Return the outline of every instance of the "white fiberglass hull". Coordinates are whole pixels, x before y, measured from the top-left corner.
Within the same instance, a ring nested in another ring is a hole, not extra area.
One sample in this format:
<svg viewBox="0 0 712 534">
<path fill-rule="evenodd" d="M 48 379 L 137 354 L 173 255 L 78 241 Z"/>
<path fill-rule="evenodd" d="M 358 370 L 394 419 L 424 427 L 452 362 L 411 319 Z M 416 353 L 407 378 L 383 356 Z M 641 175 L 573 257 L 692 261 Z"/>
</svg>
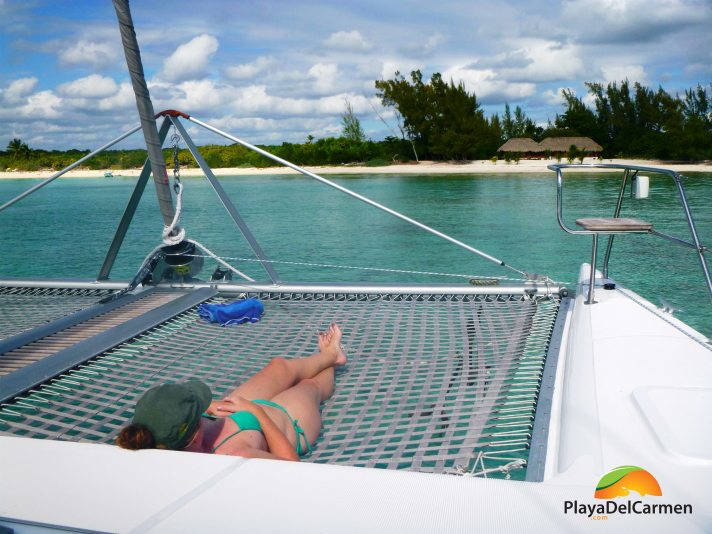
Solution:
<svg viewBox="0 0 712 534">
<path fill-rule="evenodd" d="M 702 336 L 630 291 L 596 289 L 596 305 L 584 305 L 589 266 L 583 266 L 577 298 L 566 319 L 557 370 L 545 455 L 544 482 L 521 482 L 307 463 L 292 463 L 153 450 L 133 452 L 105 445 L 0 437 L 0 524 L 20 532 L 41 531 L 52 526 L 68 529 L 125 532 L 189 532 L 212 531 L 276 532 L 552 532 L 712 532 L 712 431 L 707 410 L 712 399 L 712 355 Z M 656 477 L 663 495 L 604 500 L 593 498 L 597 482 L 611 469 L 624 465 L 638 465 Z M 658 511 L 645 513 L 654 504 Z"/>
</svg>

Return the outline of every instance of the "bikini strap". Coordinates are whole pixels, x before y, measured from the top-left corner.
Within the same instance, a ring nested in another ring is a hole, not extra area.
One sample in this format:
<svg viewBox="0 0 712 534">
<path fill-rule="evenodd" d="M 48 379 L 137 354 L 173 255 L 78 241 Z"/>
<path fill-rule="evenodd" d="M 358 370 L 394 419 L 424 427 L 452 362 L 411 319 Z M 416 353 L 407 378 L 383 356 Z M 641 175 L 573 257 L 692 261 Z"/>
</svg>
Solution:
<svg viewBox="0 0 712 534">
<path fill-rule="evenodd" d="M 298 420 L 293 419 L 287 410 L 279 404 L 268 400 L 253 400 L 254 403 L 273 407 L 278 409 L 285 413 L 291 422 L 295 431 L 296 437 L 296 451 L 299 456 L 304 456 L 312 452 L 312 448 L 307 437 L 305 432 L 302 427 L 298 424 Z M 306 451 L 305 453 L 301 443 L 301 437 L 303 437 L 306 444 Z"/>
<path fill-rule="evenodd" d="M 237 431 L 223 439 L 218 445 L 213 448 L 211 452 L 215 453 L 217 449 L 230 439 L 244 430 L 242 429 L 238 429 Z"/>
</svg>

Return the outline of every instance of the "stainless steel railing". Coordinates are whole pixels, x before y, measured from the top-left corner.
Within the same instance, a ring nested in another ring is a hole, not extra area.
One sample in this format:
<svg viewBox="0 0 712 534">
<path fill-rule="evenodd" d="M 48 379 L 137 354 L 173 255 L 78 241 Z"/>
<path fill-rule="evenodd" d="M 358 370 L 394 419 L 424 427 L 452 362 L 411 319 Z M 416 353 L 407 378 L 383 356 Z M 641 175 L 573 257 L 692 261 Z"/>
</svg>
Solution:
<svg viewBox="0 0 712 534">
<path fill-rule="evenodd" d="M 589 292 L 589 303 L 593 303 L 592 295 L 595 275 L 595 252 L 597 236 L 601 234 L 609 235 L 603 262 L 602 271 L 604 277 L 608 277 L 608 268 L 612 250 L 614 238 L 616 234 L 630 233 L 626 230 L 576 230 L 567 226 L 563 219 L 563 195 L 564 169 L 575 169 L 579 171 L 589 169 L 614 170 L 623 170 L 623 176 L 612 219 L 618 219 L 621 213 L 623 201 L 627 186 L 637 177 L 640 172 L 668 176 L 675 184 L 690 232 L 690 241 L 658 231 L 653 228 L 645 232 L 663 238 L 676 244 L 691 248 L 696 252 L 702 269 L 710 298 L 712 301 L 712 282 L 709 268 L 704 255 L 709 249 L 701 244 L 685 192 L 681 174 L 668 169 L 641 166 L 618 164 L 555 164 L 547 167 L 556 173 L 557 179 L 557 220 L 560 227 L 569 234 L 594 236 L 594 245 Z"/>
</svg>

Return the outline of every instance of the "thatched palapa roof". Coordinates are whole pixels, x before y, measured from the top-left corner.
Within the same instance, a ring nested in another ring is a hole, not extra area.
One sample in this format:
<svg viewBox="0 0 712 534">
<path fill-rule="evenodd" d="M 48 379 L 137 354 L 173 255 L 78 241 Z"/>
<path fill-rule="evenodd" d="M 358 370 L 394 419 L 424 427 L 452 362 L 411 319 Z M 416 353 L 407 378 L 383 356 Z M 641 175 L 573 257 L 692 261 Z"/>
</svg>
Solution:
<svg viewBox="0 0 712 534">
<path fill-rule="evenodd" d="M 598 152 L 602 151 L 602 147 L 598 143 L 587 137 L 549 137 L 551 138 L 546 138 L 539 143 L 540 150 L 543 151 L 549 150 L 552 152 L 567 152 L 572 145 L 575 145 L 579 150 L 583 150 L 589 152 Z"/>
<path fill-rule="evenodd" d="M 537 153 L 543 153 L 547 151 L 554 152 L 568 152 L 569 148 L 574 145 L 580 150 L 597 153 L 602 151 L 602 147 L 598 143 L 587 137 L 552 137 L 544 139 L 539 144 L 530 138 L 511 138 L 497 150 L 500 152 Z"/>
<path fill-rule="evenodd" d="M 511 138 L 504 143 L 498 150 L 504 152 L 517 152 L 521 153 L 534 152 L 540 152 L 541 150 L 537 142 L 530 138 Z"/>
</svg>

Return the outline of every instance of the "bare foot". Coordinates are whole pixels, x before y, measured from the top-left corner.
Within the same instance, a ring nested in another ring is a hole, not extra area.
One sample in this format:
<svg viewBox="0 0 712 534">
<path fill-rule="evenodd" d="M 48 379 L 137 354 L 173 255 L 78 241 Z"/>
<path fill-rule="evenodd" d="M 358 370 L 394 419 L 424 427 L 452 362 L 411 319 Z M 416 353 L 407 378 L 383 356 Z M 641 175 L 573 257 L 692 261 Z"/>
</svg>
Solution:
<svg viewBox="0 0 712 534">
<path fill-rule="evenodd" d="M 347 363 L 347 358 L 345 353 L 341 344 L 342 334 L 340 327 L 336 324 L 332 323 L 327 332 L 319 332 L 318 345 L 321 352 L 332 353 L 335 357 L 335 361 L 334 365 L 339 366 L 343 365 Z"/>
</svg>

